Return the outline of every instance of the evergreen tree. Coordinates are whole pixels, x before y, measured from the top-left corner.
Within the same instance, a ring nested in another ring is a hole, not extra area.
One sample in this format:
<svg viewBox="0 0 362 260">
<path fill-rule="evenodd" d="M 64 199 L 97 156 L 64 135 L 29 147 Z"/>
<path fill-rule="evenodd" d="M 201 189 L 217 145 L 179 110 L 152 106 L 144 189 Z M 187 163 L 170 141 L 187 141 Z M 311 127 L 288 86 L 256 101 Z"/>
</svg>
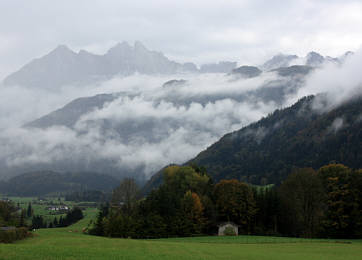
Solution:
<svg viewBox="0 0 362 260">
<path fill-rule="evenodd" d="M 281 216 L 283 224 L 281 227 L 286 234 L 294 236 L 313 237 L 318 233 L 323 213 L 324 192 L 322 183 L 316 172 L 310 168 L 304 168 L 296 171 L 287 178 L 280 187 L 279 191 L 283 205 L 283 213 Z"/>
<path fill-rule="evenodd" d="M 277 192 L 276 188 L 273 186 L 269 186 L 265 187 L 253 187 L 254 197 L 256 202 L 257 212 L 255 217 L 255 221 L 253 229 L 254 233 L 259 235 L 278 234 L 278 218 L 280 210 L 280 197 Z"/>
<path fill-rule="evenodd" d="M 25 227 L 26 225 L 25 223 L 26 213 L 25 209 L 22 209 L 21 212 L 20 216 L 19 225 L 21 227 Z"/>
<path fill-rule="evenodd" d="M 47 227 L 47 223 L 44 220 L 42 216 L 38 215 L 34 216 L 33 215 L 32 222 L 31 228 L 34 229 L 46 228 Z"/>
<path fill-rule="evenodd" d="M 61 215 L 59 219 L 58 227 L 64 227 L 65 226 L 63 217 Z"/>
<path fill-rule="evenodd" d="M 53 225 L 54 227 L 58 227 L 58 221 L 56 216 L 53 221 Z"/>
<path fill-rule="evenodd" d="M 99 211 L 97 215 L 97 218 L 94 227 L 91 231 L 90 233 L 99 236 L 103 236 L 105 232 L 105 226 L 104 222 L 105 220 L 105 216 L 103 215 L 103 211 Z"/>
<path fill-rule="evenodd" d="M 33 213 L 32 209 L 31 202 L 29 202 L 27 210 L 27 216 L 28 218 L 32 217 Z"/>
</svg>

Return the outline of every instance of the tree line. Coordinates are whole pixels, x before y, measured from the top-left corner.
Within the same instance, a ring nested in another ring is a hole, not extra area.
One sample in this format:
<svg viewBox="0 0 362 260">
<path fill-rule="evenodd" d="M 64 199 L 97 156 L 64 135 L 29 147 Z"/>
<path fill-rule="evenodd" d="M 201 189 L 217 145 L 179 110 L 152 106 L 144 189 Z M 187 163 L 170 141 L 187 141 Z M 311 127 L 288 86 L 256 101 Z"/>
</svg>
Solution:
<svg viewBox="0 0 362 260">
<path fill-rule="evenodd" d="M 12 203 L 8 201 L 0 201 L 0 243 L 8 243 L 31 236 L 31 233 L 28 232 L 28 227 L 27 229 L 25 221 L 26 217 L 26 211 L 17 207 Z"/>
<path fill-rule="evenodd" d="M 53 220 L 54 221 L 46 222 L 46 220 L 40 215 L 36 215 L 32 217 L 32 220 L 31 229 L 50 228 L 62 227 L 66 227 L 71 225 L 77 222 L 83 218 L 83 214 L 81 209 L 77 207 L 74 207 L 74 208 L 67 212 L 66 216 L 65 217 L 61 216 L 59 217 L 59 221 L 56 216 Z"/>
<path fill-rule="evenodd" d="M 27 231 L 30 229 L 48 228 L 61 227 L 66 227 L 75 223 L 84 217 L 81 208 L 75 207 L 69 211 L 67 213 L 64 217 L 61 215 L 59 219 L 56 217 L 51 221 L 47 221 L 40 215 L 34 215 L 34 211 L 32 207 L 31 203 L 29 203 L 27 209 L 21 209 L 19 205 L 17 207 L 12 201 L 0 201 L 0 242 L 4 241 L 9 242 L 26 237 L 26 236 L 30 235 Z M 31 224 L 29 223 L 31 220 Z"/>
<path fill-rule="evenodd" d="M 164 170 L 164 183 L 158 188 L 153 190 L 145 198 L 139 197 L 138 188 L 134 180 L 126 178 L 113 192 L 110 204 L 103 205 L 95 221 L 89 230 L 90 234 L 113 237 L 149 238 L 204 235 L 212 235 L 217 233 L 217 227 L 220 222 L 231 221 L 239 226 L 239 234 L 276 235 L 284 236 L 305 237 L 362 238 L 362 170 L 353 170 L 341 164 L 331 164 L 322 167 L 316 171 L 310 168 L 299 169 L 290 174 L 280 186 L 253 186 L 235 179 L 229 180 L 222 180 L 215 184 L 204 168 L 195 165 L 185 166 L 170 166 Z"/>
</svg>

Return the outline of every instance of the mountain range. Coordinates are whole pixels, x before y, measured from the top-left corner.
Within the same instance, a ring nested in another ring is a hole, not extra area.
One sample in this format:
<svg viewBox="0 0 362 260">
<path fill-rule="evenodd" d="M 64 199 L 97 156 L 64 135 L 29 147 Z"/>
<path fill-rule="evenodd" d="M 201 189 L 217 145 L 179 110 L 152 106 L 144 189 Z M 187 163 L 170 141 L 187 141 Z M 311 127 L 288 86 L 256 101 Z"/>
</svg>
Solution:
<svg viewBox="0 0 362 260">
<path fill-rule="evenodd" d="M 132 46 L 124 42 L 113 47 L 105 55 L 96 55 L 85 51 L 75 52 L 63 45 L 41 58 L 34 60 L 4 80 L 5 86 L 19 85 L 35 89 L 57 89 L 65 85 L 84 84 L 85 86 L 117 76 L 126 76 L 136 73 L 150 75 L 167 75 L 168 79 L 150 91 L 145 91 L 147 87 L 133 91 L 117 91 L 79 97 L 61 107 L 23 125 L 24 135 L 12 139 L 6 134 L 0 136 L 0 144 L 6 148 L 0 158 L 1 174 L 7 177 L 26 172 L 42 172 L 46 169 L 58 172 L 101 172 L 119 177 L 134 176 L 140 181 L 145 181 L 150 173 L 175 160 L 187 160 L 228 132 L 241 129 L 225 136 L 189 162 L 205 166 L 216 181 L 223 178 L 236 178 L 256 184 L 278 183 L 295 167 L 309 166 L 315 167 L 333 160 L 344 163 L 351 167 L 359 167 L 360 153 L 355 151 L 355 145 L 360 146 L 359 100 L 353 103 L 355 116 L 342 108 L 326 113 L 318 113 L 310 107 L 317 98 L 311 97 L 303 99 L 291 107 L 277 111 L 262 120 L 252 124 L 247 111 L 260 119 L 260 111 L 272 112 L 276 108 L 284 106 L 289 97 L 295 95 L 303 87 L 308 76 L 328 62 L 342 65 L 350 51 L 338 58 L 325 57 L 313 51 L 302 58 L 295 55 L 276 55 L 259 67 L 245 65 L 237 67 L 236 62 L 222 62 L 197 66 L 191 63 L 178 63 L 170 60 L 161 53 L 149 50 L 138 41 Z M 312 156 L 297 153 L 307 151 L 306 145 L 313 150 Z M 337 157 L 328 152 L 343 149 L 343 154 Z M 340 141 L 345 139 L 346 131 L 351 134 L 346 146 Z M 339 125 L 344 125 L 337 131 L 327 130 Z M 219 73 L 202 77 L 201 73 Z M 310 142 L 307 136 L 312 136 L 316 143 Z M 185 78 L 174 79 L 174 73 Z M 313 158 L 317 154 L 319 159 Z"/>
<path fill-rule="evenodd" d="M 14 140 L 6 136 L 0 136 L 0 141 L 7 154 L 0 157 L 1 173 L 3 177 L 11 176 L 28 171 L 52 170 L 59 172 L 78 172 L 93 171 L 110 174 L 114 176 L 133 176 L 141 181 L 147 180 L 147 175 L 161 167 L 164 163 L 188 159 L 190 155 L 173 155 L 172 159 L 167 159 L 170 142 L 183 142 L 193 154 L 192 156 L 209 144 L 210 140 L 215 141 L 224 134 L 238 126 L 244 120 L 244 115 L 238 117 L 232 109 L 227 113 L 221 112 L 220 117 L 213 117 L 216 123 L 210 124 L 210 120 L 202 119 L 203 115 L 208 115 L 207 109 L 212 113 L 224 102 L 229 106 L 231 102 L 238 106 L 245 104 L 259 110 L 260 104 L 270 103 L 281 106 L 289 95 L 295 94 L 303 84 L 304 78 L 313 68 L 305 66 L 295 66 L 264 73 L 256 67 L 244 66 L 218 77 L 222 80 L 218 91 L 210 91 L 207 84 L 200 88 L 199 81 L 192 78 L 187 80 L 181 79 L 167 81 L 151 92 L 129 91 L 99 94 L 93 96 L 77 98 L 62 107 L 23 125 L 27 136 L 41 134 L 33 141 L 19 142 L 22 138 L 26 140 L 31 137 L 22 137 Z M 143 149 L 160 149 L 156 147 L 161 147 L 160 158 L 147 162 Z M 191 116 L 190 111 L 199 107 L 206 111 L 199 115 Z M 144 110 L 144 106 L 149 107 L 140 114 L 132 114 L 139 108 Z M 227 124 L 219 125 L 218 120 L 226 120 Z M 258 84 L 251 89 L 247 84 Z M 172 111 L 169 115 L 164 109 Z M 67 139 L 75 137 L 72 142 Z M 9 164 L 9 159 L 15 162 Z M 138 157 L 136 153 L 141 153 Z"/>
<path fill-rule="evenodd" d="M 277 110 L 268 116 L 239 130 L 226 134 L 218 141 L 189 161 L 185 164 L 194 164 L 205 167 L 207 171 L 216 182 L 222 179 L 236 179 L 246 182 L 259 185 L 272 184 L 280 184 L 294 169 L 309 167 L 316 169 L 329 163 L 341 163 L 353 168 L 358 169 L 362 167 L 362 155 L 361 151 L 362 143 L 362 96 L 357 97 L 336 107 L 325 113 L 315 109 L 317 103 L 325 103 L 325 95 L 320 95 L 303 98 L 291 106 L 284 109 Z M 161 170 L 152 177 L 145 186 L 143 192 L 146 193 L 161 184 L 163 171 Z"/>
<path fill-rule="evenodd" d="M 162 86 L 166 90 L 164 95 L 154 100 L 154 102 L 160 102 L 163 100 L 179 105 L 184 105 L 188 106 L 194 102 L 200 103 L 205 105 L 210 102 L 214 102 L 218 100 L 227 99 L 232 99 L 240 102 L 246 100 L 252 100 L 266 102 L 274 102 L 279 104 L 283 103 L 285 96 L 296 92 L 303 81 L 303 77 L 313 70 L 313 67 L 298 65 L 289 67 L 279 68 L 272 71 L 277 73 L 280 77 L 263 83 L 258 89 L 239 93 L 230 93 L 204 94 L 201 96 L 189 96 L 183 98 L 177 95 L 169 95 L 168 91 L 177 92 L 177 88 L 188 84 L 186 80 L 172 80 L 165 82 Z M 83 116 L 97 109 L 101 109 L 107 104 L 119 98 L 125 97 L 134 98 L 140 96 L 140 93 L 132 94 L 123 91 L 122 93 L 100 94 L 94 96 L 78 98 L 72 101 L 61 108 L 24 125 L 25 127 L 48 128 L 54 126 L 65 126 L 70 128 L 74 127 L 75 123 Z M 259 76 L 263 72 L 256 67 L 248 66 L 243 66 L 233 70 L 229 75 L 231 81 L 240 77 L 245 78 L 253 78 Z M 240 87 L 244 84 L 241 80 Z M 135 128 L 132 132 L 138 132 Z M 122 127 L 128 128 L 127 125 Z"/>
<path fill-rule="evenodd" d="M 119 181 L 118 179 L 108 175 L 91 172 L 64 173 L 60 173 L 52 171 L 37 171 L 35 172 L 30 172 L 13 177 L 6 181 L 0 181 L 0 190 L 4 195 L 4 193 L 17 196 L 44 196 L 44 195 L 70 192 L 77 191 L 89 190 L 110 191 L 118 185 Z"/>
<path fill-rule="evenodd" d="M 148 50 L 141 42 L 136 41 L 133 47 L 126 42 L 118 43 L 107 51 L 104 55 L 98 55 L 82 50 L 77 53 L 72 50 L 65 45 L 60 45 L 45 56 L 33 60 L 15 72 L 6 77 L 3 82 L 4 85 L 17 85 L 38 88 L 56 89 L 65 85 L 75 85 L 79 84 L 84 85 L 109 79 L 115 76 L 126 76 L 136 73 L 150 75 L 167 75 L 181 73 L 227 73 L 236 67 L 236 62 L 221 62 L 213 64 L 203 64 L 199 70 L 196 65 L 190 62 L 184 63 L 180 63 L 170 60 L 160 52 Z"/>
<path fill-rule="evenodd" d="M 280 182 L 295 167 L 301 167 L 305 166 L 318 167 L 333 160 L 344 163 L 352 167 L 359 167 L 359 162 L 361 154 L 355 151 L 361 144 L 358 140 L 361 136 L 359 116 L 358 112 L 362 109 L 360 100 L 343 106 L 326 114 L 320 113 L 312 108 L 312 104 L 321 98 L 314 97 L 304 98 L 291 107 L 281 110 L 277 110 L 271 115 L 236 132 L 229 134 L 200 154 L 189 162 L 205 166 L 212 176 L 217 180 L 224 178 L 236 178 L 256 184 Z M 25 125 L 26 128 L 36 128 L 45 129 L 56 126 L 67 127 L 81 134 L 95 127 L 103 133 L 113 132 L 103 141 L 108 142 L 120 139 L 124 144 L 128 144 L 137 138 L 141 138 L 147 143 L 157 143 L 168 137 L 167 133 L 161 130 L 174 129 L 185 127 L 185 122 L 176 118 L 159 119 L 158 117 L 149 118 L 140 120 L 136 117 L 118 123 L 111 118 L 104 118 L 97 120 L 86 117 L 94 111 L 105 109 L 114 102 L 124 102 L 129 99 L 139 99 L 139 94 L 119 93 L 113 93 L 81 98 L 75 100 L 55 111 Z M 211 101 L 230 99 L 240 102 L 254 99 L 263 102 L 273 102 L 283 104 L 283 97 L 295 93 L 302 84 L 304 77 L 314 70 L 313 67 L 296 65 L 275 69 L 268 73 L 277 73 L 280 79 L 265 83 L 264 87 L 238 94 L 223 94 L 188 97 L 183 100 L 178 96 L 162 96 L 158 99 L 152 99 L 153 104 L 157 104 L 165 100 L 177 106 L 184 106 L 188 107 L 195 102 L 206 104 Z M 228 75 L 232 80 L 237 73 L 237 82 L 241 72 L 247 78 L 259 78 L 263 72 L 255 67 L 244 67 L 234 70 Z M 172 80 L 163 84 L 161 89 L 169 92 L 169 87 L 174 92 L 183 87 L 189 88 L 187 80 Z M 107 160 L 95 161 L 98 170 L 106 169 L 117 174 L 117 169 L 109 168 L 110 164 Z M 339 131 L 328 130 L 341 121 L 343 125 Z M 350 134 L 347 144 L 337 140 L 346 139 L 346 133 Z M 79 128 L 79 123 L 85 120 L 87 128 Z M 197 126 L 197 131 L 207 131 Z M 310 154 L 306 153 L 308 149 L 313 149 Z M 123 175 L 128 171 L 123 167 Z M 64 161 L 61 165 L 66 165 L 68 161 Z M 345 151 L 338 155 L 339 150 Z M 134 175 L 132 171 L 127 175 Z M 241 87 L 244 82 L 241 78 Z"/>
<path fill-rule="evenodd" d="M 348 56 L 353 55 L 353 52 L 347 51 L 346 53 L 339 57 L 321 56 L 323 55 L 313 51 L 308 53 L 305 57 L 300 57 L 296 55 L 283 54 L 279 54 L 274 56 L 259 67 L 265 71 L 277 69 L 283 67 L 287 67 L 295 65 L 303 65 L 313 67 L 319 67 L 327 63 L 342 64 Z"/>
<path fill-rule="evenodd" d="M 160 52 L 148 50 L 141 42 L 136 41 L 133 47 L 126 42 L 119 43 L 112 47 L 103 55 L 94 54 L 81 49 L 78 53 L 73 51 L 65 45 L 60 45 L 45 56 L 33 60 L 15 72 L 6 77 L 2 82 L 6 86 L 19 85 L 34 88 L 57 89 L 62 86 L 71 85 L 89 85 L 109 79 L 115 76 L 126 76 L 136 73 L 150 75 L 169 75 L 183 73 L 231 73 L 237 66 L 237 62 L 223 61 L 218 63 L 202 64 L 199 69 L 193 62 L 179 63 L 168 59 L 165 55 Z M 283 67 L 288 67 L 294 65 L 302 65 L 314 67 L 318 67 L 327 62 L 341 63 L 348 56 L 353 53 L 349 52 L 338 58 L 325 57 L 315 52 L 309 52 L 306 57 L 302 58 L 295 55 L 288 55 L 280 54 L 273 57 L 260 66 L 260 70 L 267 71 Z"/>
</svg>

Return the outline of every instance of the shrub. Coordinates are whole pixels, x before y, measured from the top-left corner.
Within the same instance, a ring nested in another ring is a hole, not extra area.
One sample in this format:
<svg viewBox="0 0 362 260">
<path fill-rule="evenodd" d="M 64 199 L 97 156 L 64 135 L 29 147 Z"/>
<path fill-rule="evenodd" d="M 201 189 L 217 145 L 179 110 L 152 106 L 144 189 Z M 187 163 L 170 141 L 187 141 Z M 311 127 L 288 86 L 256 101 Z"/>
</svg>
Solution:
<svg viewBox="0 0 362 260">
<path fill-rule="evenodd" d="M 0 231 L 0 243 L 11 243 L 17 240 L 23 239 L 32 235 L 28 232 L 26 228 L 22 227 L 21 228 L 17 228 L 12 230 Z"/>
<path fill-rule="evenodd" d="M 14 230 L 8 230 L 4 231 L 0 231 L 0 242 L 3 243 L 10 243 L 16 240 L 16 231 Z"/>
</svg>

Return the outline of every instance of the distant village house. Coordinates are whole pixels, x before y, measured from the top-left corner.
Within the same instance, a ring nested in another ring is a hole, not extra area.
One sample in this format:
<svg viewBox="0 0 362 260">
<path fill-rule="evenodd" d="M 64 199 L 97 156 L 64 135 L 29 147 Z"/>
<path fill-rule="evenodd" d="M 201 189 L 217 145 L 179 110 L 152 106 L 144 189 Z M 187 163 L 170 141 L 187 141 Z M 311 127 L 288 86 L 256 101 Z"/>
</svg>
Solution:
<svg viewBox="0 0 362 260">
<path fill-rule="evenodd" d="M 51 207 L 47 207 L 46 209 L 52 211 L 68 211 L 69 209 L 69 207 L 67 206 L 49 206 Z"/>
</svg>

